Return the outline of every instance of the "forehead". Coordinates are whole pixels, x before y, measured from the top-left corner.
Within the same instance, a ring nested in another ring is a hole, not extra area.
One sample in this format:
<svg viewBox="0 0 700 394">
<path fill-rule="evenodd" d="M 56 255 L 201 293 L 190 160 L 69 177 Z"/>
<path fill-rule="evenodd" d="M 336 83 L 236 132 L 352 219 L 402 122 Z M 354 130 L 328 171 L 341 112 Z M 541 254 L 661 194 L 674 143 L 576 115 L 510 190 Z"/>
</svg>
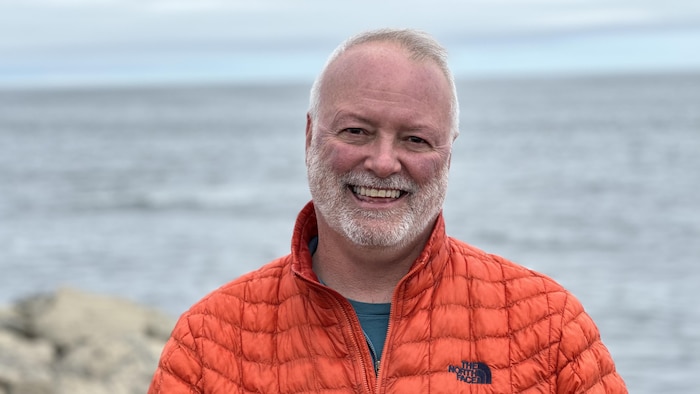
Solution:
<svg viewBox="0 0 700 394">
<path fill-rule="evenodd" d="M 441 68 L 433 60 L 414 60 L 408 51 L 397 44 L 389 42 L 372 42 L 358 45 L 347 50 L 328 66 L 324 76 L 320 92 L 321 106 L 335 105 L 339 102 L 362 98 L 367 99 L 372 98 L 388 101 L 411 101 L 428 105 L 434 110 L 449 112 L 451 104 L 451 87 Z"/>
<path fill-rule="evenodd" d="M 345 51 L 329 65 L 324 79 L 328 82 L 357 79 L 366 79 L 370 77 L 380 80 L 390 80 L 392 76 L 399 75 L 413 81 L 429 79 L 437 85 L 443 84 L 447 87 L 448 83 L 440 68 L 435 62 L 428 58 L 424 60 L 413 60 L 408 50 L 395 43 L 389 42 L 370 42 L 357 45 Z"/>
</svg>

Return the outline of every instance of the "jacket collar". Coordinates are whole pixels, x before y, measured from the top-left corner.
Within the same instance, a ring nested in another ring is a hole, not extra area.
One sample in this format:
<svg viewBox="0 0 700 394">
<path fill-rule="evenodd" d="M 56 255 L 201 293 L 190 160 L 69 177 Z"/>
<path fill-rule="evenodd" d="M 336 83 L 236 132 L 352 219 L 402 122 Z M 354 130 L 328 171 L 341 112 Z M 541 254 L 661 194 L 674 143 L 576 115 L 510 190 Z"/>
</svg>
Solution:
<svg viewBox="0 0 700 394">
<path fill-rule="evenodd" d="M 291 255 L 292 260 L 291 268 L 294 273 L 314 282 L 319 281 L 312 269 L 312 260 L 308 245 L 312 238 L 318 236 L 318 230 L 315 210 L 313 202 L 309 202 L 300 212 L 297 218 L 293 234 Z M 424 271 L 429 264 L 431 272 L 440 272 L 447 259 L 447 240 L 443 215 L 441 211 L 434 225 L 431 235 L 419 256 L 414 263 L 408 274 L 402 279 L 402 283 L 419 273 Z M 425 273 L 432 277 L 429 271 Z"/>
</svg>

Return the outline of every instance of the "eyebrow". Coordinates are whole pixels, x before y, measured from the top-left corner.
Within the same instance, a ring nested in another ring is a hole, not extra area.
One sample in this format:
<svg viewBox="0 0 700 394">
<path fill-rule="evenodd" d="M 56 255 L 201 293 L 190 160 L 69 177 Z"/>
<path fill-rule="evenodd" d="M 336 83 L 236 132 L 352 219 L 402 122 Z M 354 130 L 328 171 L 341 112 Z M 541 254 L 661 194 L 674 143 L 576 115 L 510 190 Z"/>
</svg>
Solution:
<svg viewBox="0 0 700 394">
<path fill-rule="evenodd" d="M 331 124 L 336 124 L 345 121 L 358 121 L 358 122 L 370 125 L 375 125 L 376 122 L 368 118 L 358 114 L 351 112 L 346 112 L 340 111 L 332 118 Z"/>
<path fill-rule="evenodd" d="M 344 121 L 353 121 L 374 127 L 382 121 L 373 120 L 356 112 L 344 110 L 339 110 L 331 120 L 330 125 L 334 126 Z M 403 126 L 401 130 L 410 132 L 414 131 L 437 130 L 429 124 L 421 123 L 410 123 Z"/>
</svg>

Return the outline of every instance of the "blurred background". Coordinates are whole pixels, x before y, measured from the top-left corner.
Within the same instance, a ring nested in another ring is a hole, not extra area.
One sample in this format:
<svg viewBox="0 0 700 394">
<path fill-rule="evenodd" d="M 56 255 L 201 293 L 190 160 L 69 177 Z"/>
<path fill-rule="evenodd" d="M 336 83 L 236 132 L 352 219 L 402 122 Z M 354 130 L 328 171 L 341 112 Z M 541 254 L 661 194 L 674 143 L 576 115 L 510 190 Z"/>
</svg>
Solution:
<svg viewBox="0 0 700 394">
<path fill-rule="evenodd" d="M 178 315 L 215 287 L 288 252 L 293 220 L 308 198 L 303 155 L 305 116 L 309 86 L 334 47 L 349 35 L 375 27 L 412 27 L 428 31 L 447 47 L 460 94 L 463 132 L 455 145 L 445 212 L 449 234 L 553 277 L 577 295 L 596 322 L 632 393 L 687 393 L 696 390 L 695 376 L 700 369 L 700 197 L 700 1 L 546 0 L 399 1 L 338 3 L 318 1 L 134 1 L 28 0 L 0 2 L 0 304 L 66 286 L 122 296 Z"/>
</svg>

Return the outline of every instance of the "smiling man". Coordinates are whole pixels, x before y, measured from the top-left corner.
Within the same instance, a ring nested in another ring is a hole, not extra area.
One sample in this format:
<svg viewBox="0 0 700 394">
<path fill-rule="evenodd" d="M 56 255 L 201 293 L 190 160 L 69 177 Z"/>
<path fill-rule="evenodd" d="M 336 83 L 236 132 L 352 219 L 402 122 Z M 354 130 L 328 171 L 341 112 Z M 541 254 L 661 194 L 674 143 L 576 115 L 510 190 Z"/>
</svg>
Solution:
<svg viewBox="0 0 700 394">
<path fill-rule="evenodd" d="M 310 113 L 307 122 L 307 161 L 310 189 L 316 209 L 320 241 L 313 257 L 315 274 L 329 286 L 347 297 L 358 301 L 389 302 L 396 283 L 406 274 L 426 243 L 445 198 L 451 147 L 456 134 L 457 102 L 448 76 L 435 62 L 411 60 L 411 53 L 394 43 L 382 41 L 355 45 L 337 54 L 314 86 Z"/>
<path fill-rule="evenodd" d="M 292 241 L 292 252 L 216 290 L 181 316 L 163 353 L 149 393 L 424 393 L 434 392 L 491 393 L 626 393 L 626 388 L 592 320 L 569 292 L 547 277 L 447 236 L 441 211 L 446 192 L 452 144 L 458 134 L 458 103 L 453 79 L 448 67 L 444 49 L 428 35 L 410 30 L 380 30 L 361 34 L 346 41 L 334 52 L 312 88 L 306 131 L 306 160 L 312 200 L 299 214 Z"/>
</svg>

